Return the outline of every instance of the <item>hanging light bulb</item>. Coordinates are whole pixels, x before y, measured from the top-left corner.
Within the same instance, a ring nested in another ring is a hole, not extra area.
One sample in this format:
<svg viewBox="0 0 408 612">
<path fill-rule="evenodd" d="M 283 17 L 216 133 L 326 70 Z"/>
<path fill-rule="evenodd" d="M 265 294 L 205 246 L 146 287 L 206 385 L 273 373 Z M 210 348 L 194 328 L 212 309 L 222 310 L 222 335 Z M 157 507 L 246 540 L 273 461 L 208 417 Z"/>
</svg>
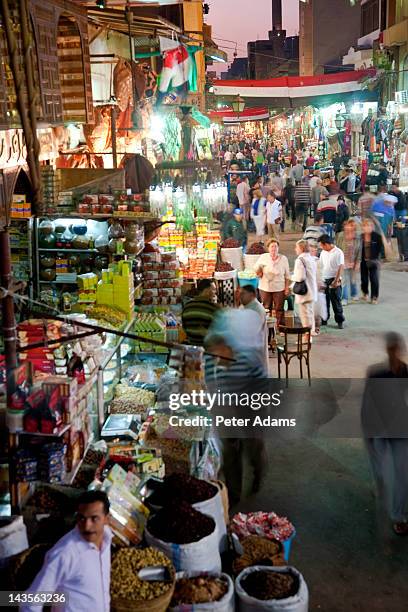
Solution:
<svg viewBox="0 0 408 612">
<path fill-rule="evenodd" d="M 96 0 L 96 7 L 102 10 L 106 8 L 106 4 L 105 0 Z"/>
</svg>

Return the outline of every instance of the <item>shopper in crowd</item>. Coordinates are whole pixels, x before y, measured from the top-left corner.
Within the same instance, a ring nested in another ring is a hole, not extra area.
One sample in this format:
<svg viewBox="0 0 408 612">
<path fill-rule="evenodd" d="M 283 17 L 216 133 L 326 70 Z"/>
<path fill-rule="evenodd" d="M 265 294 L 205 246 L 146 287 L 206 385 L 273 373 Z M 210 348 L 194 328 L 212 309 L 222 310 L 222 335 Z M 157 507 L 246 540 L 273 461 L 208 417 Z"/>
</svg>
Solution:
<svg viewBox="0 0 408 612">
<path fill-rule="evenodd" d="M 265 234 L 266 220 L 267 202 L 266 198 L 262 196 L 262 191 L 259 189 L 254 191 L 254 197 L 252 202 L 251 209 L 250 217 L 253 221 L 255 225 L 256 231 L 256 237 L 263 238 Z"/>
<path fill-rule="evenodd" d="M 326 187 L 327 190 L 330 196 L 338 193 L 339 191 L 339 185 L 336 179 L 335 171 L 334 170 L 330 170 L 329 175 L 329 181 Z"/>
<path fill-rule="evenodd" d="M 304 174 L 304 167 L 300 160 L 298 160 L 296 164 L 292 167 L 290 174 L 290 177 L 295 183 L 296 184 L 301 182 Z"/>
<path fill-rule="evenodd" d="M 314 329 L 315 335 L 319 335 L 322 322 L 327 320 L 327 307 L 325 291 L 325 286 L 322 279 L 322 272 L 321 263 L 319 255 L 319 247 L 317 241 L 308 241 L 310 255 L 315 263 L 316 269 L 316 277 L 318 293 L 317 294 L 317 299 L 313 305 L 315 325 Z"/>
<path fill-rule="evenodd" d="M 336 221 L 335 222 L 335 232 L 336 234 L 340 233 L 343 229 L 344 222 L 348 220 L 350 216 L 350 212 L 348 207 L 344 199 L 344 196 L 340 195 L 337 199 Z"/>
<path fill-rule="evenodd" d="M 375 198 L 374 194 L 371 192 L 370 188 L 367 184 L 362 195 L 358 201 L 358 205 L 361 217 L 364 218 L 371 213 L 371 211 Z"/>
<path fill-rule="evenodd" d="M 54 593 L 65 593 L 67 600 L 63 607 L 64 612 L 77 612 L 81 610 L 92 610 L 100 612 L 110 612 L 110 590 L 111 548 L 112 534 L 108 525 L 109 521 L 109 503 L 106 493 L 99 491 L 88 491 L 80 496 L 77 504 L 76 527 L 59 540 L 53 548 L 47 553 L 42 568 L 27 591 L 29 594 Z M 37 603 L 28 603 L 20 607 L 21 612 L 37 612 L 41 606 Z"/>
<path fill-rule="evenodd" d="M 336 218 L 338 202 L 335 196 L 330 196 L 329 198 L 325 198 L 318 204 L 316 213 L 323 215 L 324 223 L 327 224 L 336 224 Z"/>
<path fill-rule="evenodd" d="M 320 213 L 316 213 L 313 220 L 313 224 L 308 226 L 305 231 L 303 235 L 303 239 L 309 242 L 312 241 L 316 243 L 321 236 L 325 234 L 325 228 L 323 227 L 324 221 L 324 216 Z"/>
<path fill-rule="evenodd" d="M 392 522 L 395 535 L 408 536 L 408 442 L 406 426 L 408 373 L 408 367 L 404 359 L 406 352 L 405 340 L 399 333 L 389 332 L 385 337 L 387 362 L 368 368 L 361 415 L 362 426 L 369 458 L 377 490 L 377 499 L 380 505 L 379 523 L 382 527 L 385 523 L 384 511 Z"/>
<path fill-rule="evenodd" d="M 231 396 L 238 391 L 242 393 L 244 388 L 250 392 L 255 384 L 258 391 L 263 379 L 266 382 L 267 372 L 264 364 L 265 354 L 263 324 L 259 314 L 249 309 L 240 310 L 234 309 L 226 309 L 219 314 L 209 332 L 205 342 L 206 349 L 211 355 L 206 357 L 206 385 Z M 252 493 L 259 492 L 268 467 L 268 459 L 263 439 L 248 438 L 242 430 L 242 438 L 222 437 L 222 472 L 227 486 L 230 505 L 234 507 L 240 500 L 242 495 L 244 458 L 247 458 L 253 471 Z M 242 406 L 217 406 L 220 413 L 237 416 Z"/>
<path fill-rule="evenodd" d="M 317 209 L 317 208 L 323 197 L 329 197 L 329 192 L 323 185 L 322 181 L 318 176 L 317 179 L 314 184 L 314 185 L 311 189 L 311 201 L 314 213 Z"/>
<path fill-rule="evenodd" d="M 325 287 L 327 310 L 327 321 L 322 321 L 322 325 L 327 325 L 327 322 L 330 317 L 330 303 L 333 309 L 335 320 L 339 329 L 343 329 L 344 317 L 342 303 L 342 292 L 341 279 L 344 266 L 344 256 L 343 251 L 333 244 L 333 240 L 327 235 L 323 235 L 318 240 L 322 250 L 320 257 L 322 270 L 322 277 Z"/>
<path fill-rule="evenodd" d="M 375 227 L 373 221 L 369 218 L 365 218 L 362 223 L 361 267 L 361 282 L 362 300 L 369 301 L 369 284 L 371 295 L 371 303 L 375 305 L 378 303 L 379 289 L 380 259 L 383 245 L 381 235 L 375 231 Z"/>
<path fill-rule="evenodd" d="M 219 309 L 219 307 L 216 303 L 216 286 L 213 280 L 209 279 L 201 279 L 197 285 L 197 295 L 184 306 L 182 313 L 182 321 L 183 329 L 186 335 L 188 344 L 196 346 L 203 346 L 204 339 Z"/>
<path fill-rule="evenodd" d="M 380 168 L 378 178 L 378 185 L 382 187 L 386 187 L 388 183 L 389 173 L 387 169 L 386 165 L 384 162 L 380 162 L 379 167 Z"/>
<path fill-rule="evenodd" d="M 398 201 L 396 197 L 385 192 L 382 192 L 381 196 L 374 201 L 371 212 L 377 220 L 381 228 L 381 230 L 387 240 L 391 239 L 395 214 L 394 206 Z"/>
<path fill-rule="evenodd" d="M 267 194 L 266 213 L 266 219 L 268 231 L 268 236 L 278 238 L 280 233 L 280 225 L 282 221 L 282 214 L 283 216 L 282 206 L 281 202 L 277 199 L 273 191 L 271 191 Z"/>
<path fill-rule="evenodd" d="M 284 183 L 283 179 L 280 175 L 279 173 L 275 172 L 271 177 L 271 188 L 272 190 L 275 194 L 278 199 L 281 199 L 283 193 Z"/>
<path fill-rule="evenodd" d="M 389 194 L 397 198 L 397 202 L 394 203 L 395 217 L 397 220 L 401 220 L 408 215 L 408 198 L 399 188 L 396 184 L 392 184 Z"/>
<path fill-rule="evenodd" d="M 356 174 L 352 168 L 347 168 L 346 172 L 346 176 L 340 181 L 340 188 L 348 195 L 356 193 L 360 185 L 361 180 Z"/>
<path fill-rule="evenodd" d="M 295 197 L 296 219 L 296 223 L 301 230 L 304 232 L 306 228 L 308 215 L 311 205 L 311 191 L 309 186 L 305 184 L 298 184 L 295 188 Z"/>
<path fill-rule="evenodd" d="M 333 169 L 337 180 L 339 173 L 341 169 L 342 161 L 340 156 L 338 152 L 336 152 L 332 160 Z"/>
<path fill-rule="evenodd" d="M 240 302 L 244 309 L 250 310 L 255 312 L 261 317 L 264 340 L 263 341 L 265 349 L 265 359 L 264 363 L 265 371 L 268 372 L 269 366 L 268 326 L 267 325 L 267 314 L 265 309 L 261 302 L 257 298 L 257 293 L 255 287 L 252 285 L 246 285 L 240 288 Z"/>
<path fill-rule="evenodd" d="M 344 252 L 344 262 L 343 279 L 342 304 L 343 306 L 347 305 L 350 300 L 354 301 L 358 301 L 359 290 L 358 289 L 357 276 L 360 270 L 361 254 L 361 237 L 359 234 L 357 224 L 354 219 L 350 219 L 344 222 L 343 231 L 336 236 L 336 244 Z"/>
<path fill-rule="evenodd" d="M 317 186 L 319 180 L 321 180 L 321 174 L 320 170 L 314 170 L 314 171 L 310 179 L 309 184 L 310 188 L 312 189 Z"/>
<path fill-rule="evenodd" d="M 238 198 L 239 202 L 239 208 L 244 210 L 245 217 L 248 221 L 249 218 L 250 202 L 251 202 L 250 197 L 250 192 L 249 179 L 247 175 L 244 175 L 241 180 L 241 182 L 237 185 L 236 194 Z"/>
<path fill-rule="evenodd" d="M 307 241 L 302 239 L 296 242 L 295 250 L 297 257 L 295 261 L 293 279 L 294 283 L 305 281 L 306 285 L 307 291 L 304 295 L 295 294 L 295 302 L 298 306 L 300 319 L 303 327 L 309 327 L 313 336 L 315 334 L 314 304 L 317 300 L 318 296 L 317 273 L 317 266 L 315 261 L 309 252 L 309 245 Z"/>
<path fill-rule="evenodd" d="M 283 200 L 286 210 L 286 218 L 291 219 L 293 225 L 296 220 L 295 194 L 295 187 L 291 179 L 289 178 L 286 183 L 283 193 Z"/>
<path fill-rule="evenodd" d="M 290 291 L 290 280 L 289 263 L 286 256 L 279 254 L 279 241 L 275 238 L 271 238 L 267 243 L 268 252 L 260 256 L 255 266 L 255 271 L 260 279 L 259 284 L 259 288 L 263 305 L 270 312 L 275 308 L 278 326 L 285 326 L 284 307 L 285 297 L 289 295 Z"/>
<path fill-rule="evenodd" d="M 244 220 L 243 211 L 240 207 L 233 210 L 233 218 L 229 220 L 225 226 L 225 239 L 232 238 L 238 241 L 240 245 L 245 249 L 247 241 L 247 232 L 243 220 Z"/>
<path fill-rule="evenodd" d="M 310 170 L 314 168 L 316 161 L 316 159 L 312 152 L 310 152 L 307 157 L 305 163 L 306 168 Z"/>
</svg>

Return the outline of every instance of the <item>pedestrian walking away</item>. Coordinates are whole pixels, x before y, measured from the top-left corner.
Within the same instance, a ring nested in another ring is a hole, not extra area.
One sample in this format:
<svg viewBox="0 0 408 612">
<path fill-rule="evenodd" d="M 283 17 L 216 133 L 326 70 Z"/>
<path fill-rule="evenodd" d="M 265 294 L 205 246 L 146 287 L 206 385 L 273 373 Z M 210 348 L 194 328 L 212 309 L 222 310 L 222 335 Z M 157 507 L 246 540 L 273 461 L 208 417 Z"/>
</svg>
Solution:
<svg viewBox="0 0 408 612">
<path fill-rule="evenodd" d="M 342 303 L 342 293 L 341 278 L 344 266 L 344 254 L 338 247 L 333 244 L 333 240 L 327 235 L 324 235 L 317 240 L 323 250 L 320 257 L 322 269 L 322 279 L 325 285 L 325 289 L 327 306 L 327 321 L 322 321 L 322 325 L 327 325 L 327 322 L 330 317 L 330 305 L 332 306 L 334 313 L 335 320 L 339 329 L 343 329 L 344 317 Z"/>
</svg>

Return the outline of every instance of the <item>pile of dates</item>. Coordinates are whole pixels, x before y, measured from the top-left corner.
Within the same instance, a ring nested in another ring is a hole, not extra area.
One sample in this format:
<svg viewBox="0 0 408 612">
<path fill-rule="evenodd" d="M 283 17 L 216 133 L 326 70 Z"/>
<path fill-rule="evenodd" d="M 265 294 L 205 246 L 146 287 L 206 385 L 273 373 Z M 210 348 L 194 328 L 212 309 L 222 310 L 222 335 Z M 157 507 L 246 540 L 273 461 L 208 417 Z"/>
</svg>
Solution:
<svg viewBox="0 0 408 612">
<path fill-rule="evenodd" d="M 247 250 L 247 254 L 250 255 L 264 254 L 266 251 L 264 246 L 263 243 L 253 243 Z"/>
<path fill-rule="evenodd" d="M 221 262 L 217 264 L 215 270 L 217 272 L 230 272 L 234 270 L 230 263 L 226 262 Z"/>
<path fill-rule="evenodd" d="M 225 240 L 224 240 L 221 246 L 221 248 L 239 248 L 241 245 L 238 240 L 237 240 L 233 238 L 229 238 Z"/>
</svg>

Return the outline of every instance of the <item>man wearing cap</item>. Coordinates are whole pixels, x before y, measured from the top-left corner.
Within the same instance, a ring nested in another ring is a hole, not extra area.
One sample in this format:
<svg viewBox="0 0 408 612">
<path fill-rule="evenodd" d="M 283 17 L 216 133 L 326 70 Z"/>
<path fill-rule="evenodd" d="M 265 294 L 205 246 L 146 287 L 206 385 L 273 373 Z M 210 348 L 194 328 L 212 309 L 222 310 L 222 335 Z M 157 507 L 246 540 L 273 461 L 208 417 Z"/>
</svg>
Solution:
<svg viewBox="0 0 408 612">
<path fill-rule="evenodd" d="M 238 241 L 240 245 L 245 248 L 247 241 L 247 233 L 243 223 L 243 211 L 240 207 L 233 210 L 233 218 L 226 223 L 224 233 L 225 239 L 232 238 Z"/>
</svg>

